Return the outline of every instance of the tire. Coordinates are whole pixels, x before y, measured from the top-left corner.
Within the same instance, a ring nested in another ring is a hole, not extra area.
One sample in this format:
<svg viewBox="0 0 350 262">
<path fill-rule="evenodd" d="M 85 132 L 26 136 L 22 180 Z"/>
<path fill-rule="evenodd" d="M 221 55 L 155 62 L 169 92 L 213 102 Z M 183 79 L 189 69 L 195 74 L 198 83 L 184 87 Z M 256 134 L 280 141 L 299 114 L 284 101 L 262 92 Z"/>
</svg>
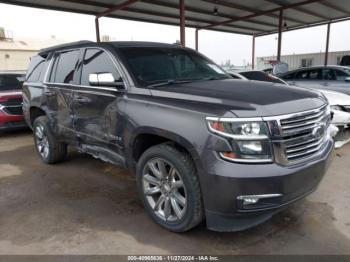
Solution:
<svg viewBox="0 0 350 262">
<path fill-rule="evenodd" d="M 138 190 L 146 211 L 155 222 L 168 230 L 175 232 L 184 232 L 198 225 L 203 219 L 203 205 L 199 181 L 194 164 L 190 157 L 168 144 L 161 144 L 152 147 L 143 153 L 137 165 L 137 180 Z M 166 173 L 166 176 L 161 175 Z"/>
<path fill-rule="evenodd" d="M 54 164 L 62 161 L 66 158 L 67 152 L 67 145 L 58 141 L 57 140 L 52 133 L 48 124 L 49 120 L 48 120 L 47 116 L 41 116 L 36 118 L 33 124 L 33 132 L 35 147 L 38 154 L 42 161 L 47 164 Z"/>
</svg>

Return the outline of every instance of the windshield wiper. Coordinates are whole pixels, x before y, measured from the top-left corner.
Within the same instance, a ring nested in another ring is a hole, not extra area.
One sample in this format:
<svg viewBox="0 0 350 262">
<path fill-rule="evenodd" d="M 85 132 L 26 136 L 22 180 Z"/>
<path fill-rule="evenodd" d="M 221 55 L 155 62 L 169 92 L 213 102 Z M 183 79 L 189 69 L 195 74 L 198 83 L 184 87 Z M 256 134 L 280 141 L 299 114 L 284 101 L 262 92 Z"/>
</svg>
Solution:
<svg viewBox="0 0 350 262">
<path fill-rule="evenodd" d="M 158 87 L 177 84 L 186 83 L 193 82 L 190 80 L 179 80 L 169 79 L 171 80 L 167 80 L 167 81 L 154 84 L 149 85 L 146 87 L 151 88 Z"/>
</svg>

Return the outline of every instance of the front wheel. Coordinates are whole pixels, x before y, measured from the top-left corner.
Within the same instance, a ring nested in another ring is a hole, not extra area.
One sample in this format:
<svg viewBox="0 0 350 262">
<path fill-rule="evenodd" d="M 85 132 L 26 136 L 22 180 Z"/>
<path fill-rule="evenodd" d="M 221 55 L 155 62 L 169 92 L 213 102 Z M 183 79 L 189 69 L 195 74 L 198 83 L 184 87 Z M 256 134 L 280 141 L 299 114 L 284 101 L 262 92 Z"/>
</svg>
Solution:
<svg viewBox="0 0 350 262">
<path fill-rule="evenodd" d="M 147 212 L 157 224 L 171 231 L 178 232 L 184 232 L 198 225 L 203 220 L 203 208 L 199 182 L 193 162 L 187 154 L 182 153 L 173 147 L 167 144 L 161 144 L 148 149 L 140 158 L 137 169 L 137 179 L 139 192 Z"/>
<path fill-rule="evenodd" d="M 53 164 L 64 160 L 67 154 L 67 145 L 62 143 L 57 140 L 51 132 L 48 123 L 48 118 L 45 116 L 41 116 L 36 118 L 33 124 L 34 140 L 36 150 L 42 161 L 48 164 Z"/>
</svg>

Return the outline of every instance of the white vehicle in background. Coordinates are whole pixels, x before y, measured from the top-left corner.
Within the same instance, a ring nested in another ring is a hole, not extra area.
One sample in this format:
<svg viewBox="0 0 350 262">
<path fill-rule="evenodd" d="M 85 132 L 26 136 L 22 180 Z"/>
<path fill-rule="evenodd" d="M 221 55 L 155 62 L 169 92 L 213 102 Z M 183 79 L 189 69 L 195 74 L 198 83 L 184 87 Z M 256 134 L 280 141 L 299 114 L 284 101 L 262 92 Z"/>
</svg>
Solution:
<svg viewBox="0 0 350 262">
<path fill-rule="evenodd" d="M 346 143 L 350 141 L 346 136 L 349 136 L 350 130 L 350 96 L 342 93 L 320 89 L 315 89 L 323 94 L 328 100 L 333 112 L 333 117 L 332 124 L 337 127 L 333 131 L 334 137 L 339 131 L 339 137 L 336 147 L 340 147 Z M 283 80 L 275 76 L 262 71 L 254 70 L 252 71 L 246 71 L 238 73 L 236 72 L 229 72 L 233 78 L 241 79 L 245 79 L 259 81 L 263 81 L 277 83 L 292 86 Z M 346 135 L 344 138 L 344 134 Z M 346 131 L 349 130 L 349 132 Z"/>
<path fill-rule="evenodd" d="M 331 106 L 332 110 L 334 114 L 333 119 L 333 124 L 339 127 L 347 128 L 350 127 L 350 96 L 340 93 L 332 91 L 321 90 L 317 90 L 324 94 L 328 100 Z"/>
<path fill-rule="evenodd" d="M 282 74 L 278 74 L 278 76 L 288 82 L 289 84 L 294 85 L 310 88 L 326 90 L 338 92 L 350 95 L 350 67 L 340 66 L 314 66 L 312 67 L 302 68 L 284 73 Z"/>
</svg>

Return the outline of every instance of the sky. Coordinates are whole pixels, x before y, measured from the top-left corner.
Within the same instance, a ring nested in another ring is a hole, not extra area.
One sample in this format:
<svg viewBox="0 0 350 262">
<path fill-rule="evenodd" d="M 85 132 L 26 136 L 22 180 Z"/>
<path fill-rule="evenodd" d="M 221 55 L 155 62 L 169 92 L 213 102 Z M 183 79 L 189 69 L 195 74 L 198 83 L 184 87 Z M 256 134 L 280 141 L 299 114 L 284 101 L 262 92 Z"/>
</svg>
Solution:
<svg viewBox="0 0 350 262">
<path fill-rule="evenodd" d="M 49 38 L 53 36 L 60 40 L 67 41 L 90 40 L 95 41 L 95 29 L 93 16 L 63 12 L 31 8 L 0 4 L 0 26 L 13 33 L 14 38 L 19 39 L 22 37 L 39 38 Z M 251 61 L 252 45 L 252 37 L 248 36 L 210 31 L 205 30 L 201 30 L 199 34 L 199 51 L 220 64 L 222 62 L 229 60 L 235 65 L 243 65 Z M 158 42 L 173 43 L 179 40 L 179 28 L 174 26 L 170 26 L 108 18 L 100 18 L 100 27 L 101 35 L 109 35 L 113 40 L 128 41 L 153 41 Z M 311 28 L 283 33 L 282 44 L 282 55 L 315 52 L 324 52 L 326 43 L 326 26 L 320 26 Z M 331 30 L 330 51 L 342 51 L 349 50 L 350 36 L 349 31 L 350 25 L 350 21 L 332 24 Z M 267 36 L 256 38 L 256 57 L 277 55 L 277 35 L 271 35 Z M 186 45 L 192 49 L 195 45 L 195 30 L 187 27 L 186 32 Z"/>
</svg>

